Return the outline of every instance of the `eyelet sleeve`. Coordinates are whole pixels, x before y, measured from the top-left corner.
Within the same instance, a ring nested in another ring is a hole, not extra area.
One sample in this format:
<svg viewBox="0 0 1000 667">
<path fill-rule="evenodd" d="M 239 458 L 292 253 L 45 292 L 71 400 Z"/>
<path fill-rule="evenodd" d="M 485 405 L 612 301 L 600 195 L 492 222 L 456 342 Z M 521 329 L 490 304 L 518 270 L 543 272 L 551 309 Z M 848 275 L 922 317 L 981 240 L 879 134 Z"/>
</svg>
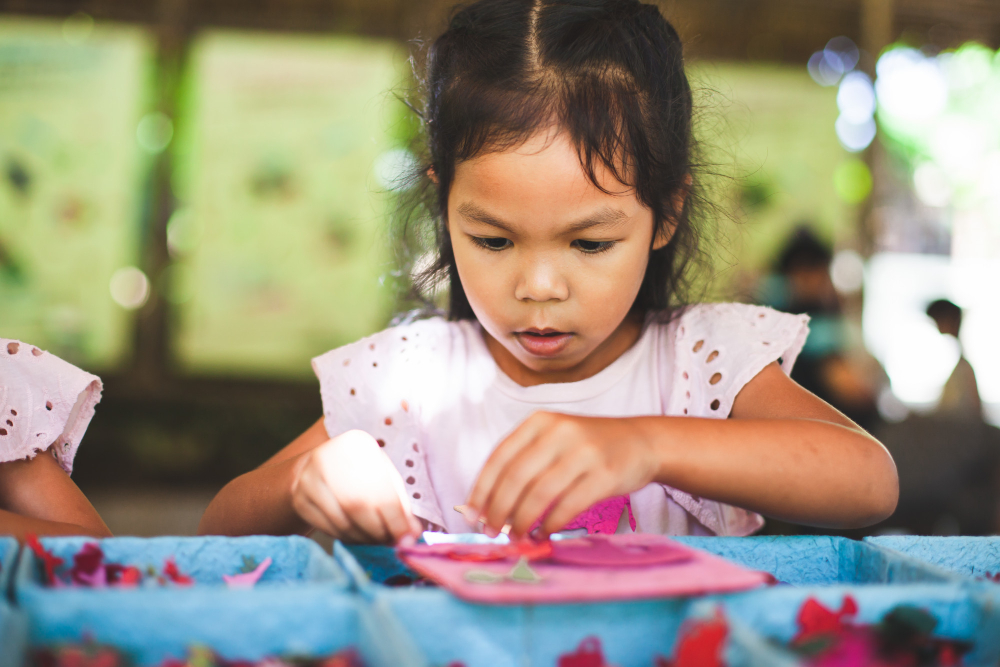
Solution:
<svg viewBox="0 0 1000 667">
<path fill-rule="evenodd" d="M 672 381 L 665 415 L 726 419 L 729 415 L 736 397 L 745 385 L 768 365 L 776 361 L 788 375 L 808 336 L 808 316 L 782 313 L 769 308 L 741 304 L 725 303 L 692 306 L 680 317 L 675 327 Z M 702 498 L 668 486 L 662 486 L 667 495 L 713 534 L 721 536 L 745 536 L 757 531 L 765 524 L 762 516 L 749 510 Z"/>
<path fill-rule="evenodd" d="M 422 375 L 420 361 L 435 344 L 435 320 L 427 320 L 388 329 L 354 343 L 330 351 L 313 359 L 312 366 L 319 380 L 324 413 L 324 423 L 328 436 L 334 437 L 352 429 L 362 430 L 375 438 L 402 478 L 411 509 L 417 517 L 432 524 L 444 525 L 443 517 L 428 471 L 424 433 L 420 425 L 422 405 L 419 379 Z"/>
<path fill-rule="evenodd" d="M 736 397 L 745 385 L 768 365 L 777 361 L 784 372 L 789 375 L 809 333 L 808 316 L 787 314 L 764 307 L 732 303 L 695 305 L 682 315 L 677 325 L 675 339 L 675 368 L 668 414 L 718 418 L 728 418 Z"/>
<path fill-rule="evenodd" d="M 0 463 L 32 458 L 52 446 L 56 458 L 66 473 L 71 473 L 76 452 L 101 398 L 102 384 L 98 377 L 82 370 L 43 350 L 17 340 L 0 339 Z"/>
</svg>

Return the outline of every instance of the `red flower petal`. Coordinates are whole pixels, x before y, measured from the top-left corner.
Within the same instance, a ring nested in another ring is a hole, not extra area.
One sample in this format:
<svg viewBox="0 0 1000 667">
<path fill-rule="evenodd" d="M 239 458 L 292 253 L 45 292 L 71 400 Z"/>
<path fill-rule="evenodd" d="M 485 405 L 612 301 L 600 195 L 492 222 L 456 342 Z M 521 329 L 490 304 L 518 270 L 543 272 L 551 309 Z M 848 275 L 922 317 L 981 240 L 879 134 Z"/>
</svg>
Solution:
<svg viewBox="0 0 1000 667">
<path fill-rule="evenodd" d="M 59 566 L 63 565 L 65 561 L 44 548 L 39 541 L 37 535 L 28 533 L 25 537 L 25 541 L 38 558 L 42 560 L 45 571 L 47 584 L 52 585 L 56 582 L 56 576 L 55 571 Z"/>
<path fill-rule="evenodd" d="M 73 566 L 70 571 L 71 581 L 76 584 L 87 586 L 99 585 L 105 579 L 98 574 L 103 565 L 104 554 L 99 544 L 91 542 L 84 545 L 73 557 Z"/>
<path fill-rule="evenodd" d="M 604 658 L 600 641 L 596 636 L 588 636 L 580 643 L 575 652 L 562 655 L 558 658 L 557 667 L 607 667 Z"/>
<path fill-rule="evenodd" d="M 165 560 L 163 571 L 164 576 L 174 583 L 183 586 L 189 586 L 194 584 L 194 580 L 190 576 L 182 574 L 174 561 L 173 557 L 170 557 Z"/>
<path fill-rule="evenodd" d="M 717 610 L 715 618 L 708 620 L 700 620 L 692 622 L 682 630 L 675 652 L 675 658 L 672 663 L 668 662 L 671 667 L 725 667 L 723 652 L 726 639 L 728 635 L 728 626 L 722 612 Z"/>
</svg>

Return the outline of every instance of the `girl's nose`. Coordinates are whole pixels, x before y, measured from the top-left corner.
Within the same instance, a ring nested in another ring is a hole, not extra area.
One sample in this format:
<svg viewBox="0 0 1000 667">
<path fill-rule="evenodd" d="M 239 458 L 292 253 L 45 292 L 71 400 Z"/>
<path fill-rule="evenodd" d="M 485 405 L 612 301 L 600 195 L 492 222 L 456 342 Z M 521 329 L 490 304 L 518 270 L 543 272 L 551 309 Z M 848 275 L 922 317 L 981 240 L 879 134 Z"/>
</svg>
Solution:
<svg viewBox="0 0 1000 667">
<path fill-rule="evenodd" d="M 515 298 L 522 301 L 544 302 L 549 301 L 565 301 L 569 295 L 568 284 L 556 267 L 547 262 L 531 262 L 527 268 L 522 272 L 515 288 Z"/>
</svg>

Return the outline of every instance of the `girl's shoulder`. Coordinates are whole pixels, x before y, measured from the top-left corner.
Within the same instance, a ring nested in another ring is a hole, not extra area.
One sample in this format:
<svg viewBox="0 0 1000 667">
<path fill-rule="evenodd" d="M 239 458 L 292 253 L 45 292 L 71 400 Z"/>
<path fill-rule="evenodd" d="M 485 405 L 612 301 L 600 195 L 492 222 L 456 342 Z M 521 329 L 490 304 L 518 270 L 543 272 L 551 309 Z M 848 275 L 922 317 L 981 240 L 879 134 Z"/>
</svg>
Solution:
<svg viewBox="0 0 1000 667">
<path fill-rule="evenodd" d="M 705 303 L 687 307 L 670 320 L 669 324 L 662 324 L 664 332 L 671 332 L 665 342 L 672 347 L 674 389 L 671 393 L 671 414 L 685 414 L 693 416 L 727 416 L 739 391 L 767 365 L 777 362 L 788 375 L 809 334 L 808 315 L 783 313 L 767 307 L 736 303 Z"/>
<path fill-rule="evenodd" d="M 479 335 L 477 324 L 464 321 L 450 322 L 440 318 L 429 318 L 390 328 L 358 341 L 332 350 L 314 359 L 313 366 L 319 380 L 327 434 L 332 437 L 353 429 L 363 430 L 374 438 L 404 478 L 412 509 L 418 516 L 438 525 L 445 525 L 430 479 L 422 437 L 424 418 L 437 412 L 436 406 L 449 404 L 456 395 L 462 395 L 470 359 L 482 354 L 483 344 L 477 345 L 474 337 Z"/>
<path fill-rule="evenodd" d="M 439 317 L 416 320 L 388 328 L 352 343 L 331 350 L 313 359 L 313 368 L 322 381 L 322 375 L 331 371 L 339 374 L 371 369 L 373 373 L 380 369 L 385 370 L 397 368 L 403 365 L 414 366 L 448 363 L 450 357 L 466 346 L 469 336 L 476 328 L 469 322 L 452 322 Z"/>
<path fill-rule="evenodd" d="M 48 352 L 17 340 L 0 338 L 0 416 L 0 463 L 30 458 L 52 446 L 57 459 L 67 473 L 71 473 L 76 451 L 93 416 L 103 388 L 100 378 L 84 371 Z"/>
<path fill-rule="evenodd" d="M 448 321 L 438 316 L 391 327 L 358 341 L 332 350 L 313 359 L 312 366 L 320 382 L 320 388 L 327 417 L 350 415 L 350 421 L 363 418 L 376 406 L 382 411 L 386 405 L 404 406 L 404 412 L 420 405 L 429 393 L 461 392 L 471 361 L 480 357 L 484 348 L 476 324 L 468 321 Z"/>
<path fill-rule="evenodd" d="M 740 303 L 725 302 L 697 304 L 685 307 L 674 318 L 678 339 L 704 335 L 711 338 L 733 344 L 756 344 L 766 348 L 790 337 L 802 337 L 803 341 L 808 333 L 809 316 L 802 314 L 792 314 L 778 311 L 769 307 Z"/>
</svg>

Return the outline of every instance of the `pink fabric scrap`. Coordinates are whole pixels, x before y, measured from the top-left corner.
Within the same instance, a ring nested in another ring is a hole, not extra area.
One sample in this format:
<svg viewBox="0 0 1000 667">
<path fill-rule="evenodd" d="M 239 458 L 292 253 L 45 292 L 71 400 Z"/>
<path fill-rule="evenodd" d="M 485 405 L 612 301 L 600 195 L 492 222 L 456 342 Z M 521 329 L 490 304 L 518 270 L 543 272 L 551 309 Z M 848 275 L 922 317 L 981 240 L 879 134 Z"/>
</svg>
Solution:
<svg viewBox="0 0 1000 667">
<path fill-rule="evenodd" d="M 229 588 L 234 589 L 248 589 L 254 587 L 256 584 L 273 562 L 271 557 L 266 557 L 253 571 L 231 575 L 223 575 L 223 579 Z"/>
<path fill-rule="evenodd" d="M 629 525 L 634 533 L 638 527 L 632 511 L 630 499 L 628 495 L 610 497 L 597 503 L 564 526 L 561 530 L 566 531 L 586 528 L 588 535 L 599 534 L 612 534 L 616 533 L 622 512 L 627 510 Z M 530 527 L 529 534 L 541 526 L 543 516 Z"/>
<path fill-rule="evenodd" d="M 632 512 L 630 500 L 628 494 L 609 498 L 598 503 L 579 515 L 562 529 L 569 530 L 587 528 L 588 535 L 595 534 L 615 534 L 623 511 L 627 510 L 629 525 L 632 531 L 636 531 L 637 525 Z"/>
</svg>

